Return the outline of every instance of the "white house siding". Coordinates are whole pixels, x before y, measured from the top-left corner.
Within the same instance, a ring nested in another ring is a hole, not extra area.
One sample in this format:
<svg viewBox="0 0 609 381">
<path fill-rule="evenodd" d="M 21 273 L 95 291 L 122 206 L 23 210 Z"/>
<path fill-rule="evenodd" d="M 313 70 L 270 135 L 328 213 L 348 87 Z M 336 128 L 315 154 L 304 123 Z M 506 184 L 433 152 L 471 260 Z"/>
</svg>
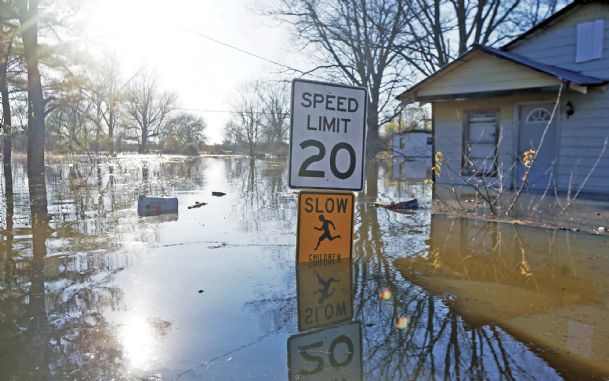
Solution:
<svg viewBox="0 0 609 381">
<path fill-rule="evenodd" d="M 476 52 L 456 67 L 441 74 L 417 92 L 417 96 L 450 94 L 473 93 L 483 91 L 555 86 L 560 83 L 556 78 L 548 75 L 531 70 L 521 65 L 514 63 L 480 52 Z"/>
<path fill-rule="evenodd" d="M 562 20 L 546 30 L 538 32 L 512 48 L 511 52 L 525 56 L 544 63 L 558 66 L 600 78 L 609 79 L 609 4 L 589 4 L 575 11 Z M 560 138 L 558 176 L 559 186 L 564 190 L 570 188 L 577 190 L 599 156 L 605 139 L 609 136 L 609 90 L 592 90 L 587 94 L 567 93 L 563 99 L 572 103 L 576 113 L 568 119 L 564 118 L 560 121 Z M 604 18 L 604 31 L 603 58 L 580 63 L 575 63 L 576 47 L 576 25 L 582 22 Z M 582 190 L 591 192 L 609 192 L 609 152 L 607 152 Z"/>
<path fill-rule="evenodd" d="M 540 31 L 511 48 L 510 52 L 525 56 L 540 62 L 561 67 L 599 78 L 609 78 L 609 4 L 590 4 L 570 13 L 566 18 L 545 30 Z M 580 63 L 575 63 L 576 51 L 576 24 L 583 22 L 596 20 L 601 18 L 605 20 L 604 25 L 604 33 L 603 58 Z"/>
<path fill-rule="evenodd" d="M 570 101 L 574 106 L 575 112 L 569 119 L 565 118 L 561 120 L 558 174 L 559 186 L 564 190 L 569 189 L 578 190 L 586 176 L 591 172 L 591 175 L 583 188 L 584 191 L 595 192 L 609 192 L 609 150 L 601 157 L 602 149 L 605 139 L 609 139 L 609 97 L 607 93 L 593 92 L 586 95 L 580 94 L 567 94 L 564 101 Z M 592 171 L 594 164 L 600 158 L 598 166 Z"/>
<path fill-rule="evenodd" d="M 431 159 L 432 153 L 432 147 L 431 143 L 428 144 L 428 140 L 430 141 L 432 136 L 430 132 L 422 131 L 411 131 L 413 132 L 398 133 L 394 134 L 392 146 L 393 152 L 408 158 L 427 158 Z"/>
<path fill-rule="evenodd" d="M 514 170 L 517 157 L 517 144 L 516 133 L 518 126 L 517 106 L 519 103 L 536 101 L 543 102 L 554 99 L 556 94 L 536 94 L 512 96 L 496 97 L 474 100 L 435 102 L 433 108 L 433 121 L 436 152 L 442 152 L 443 158 L 443 163 L 440 175 L 436 177 L 436 182 L 440 184 L 465 184 L 461 175 L 461 168 L 463 149 L 463 124 L 465 112 L 487 109 L 499 109 L 499 125 L 498 170 L 503 170 L 503 183 L 506 188 L 512 187 Z"/>
</svg>

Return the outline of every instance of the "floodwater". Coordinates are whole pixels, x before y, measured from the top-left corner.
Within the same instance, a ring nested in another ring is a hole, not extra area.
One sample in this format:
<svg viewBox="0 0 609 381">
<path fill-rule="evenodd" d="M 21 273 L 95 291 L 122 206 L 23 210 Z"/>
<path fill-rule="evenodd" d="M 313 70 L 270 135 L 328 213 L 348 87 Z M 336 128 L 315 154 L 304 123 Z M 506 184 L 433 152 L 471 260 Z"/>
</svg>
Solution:
<svg viewBox="0 0 609 381">
<path fill-rule="evenodd" d="M 554 231 L 430 215 L 431 185 L 391 179 L 391 166 L 375 163 L 367 165 L 366 191 L 356 194 L 353 261 L 337 260 L 309 265 L 295 265 L 297 197 L 288 189 L 286 163 L 237 158 L 124 156 L 96 166 L 78 158 L 52 159 L 46 169 L 46 198 L 50 218 L 32 220 L 24 162 L 13 166 L 13 196 L 2 193 L 0 231 L 0 380 L 54 379 L 253 380 L 319 379 L 372 380 L 433 379 L 608 379 L 609 372 L 609 240 L 605 237 L 565 231 Z M 141 194 L 179 197 L 179 214 L 150 217 L 137 217 L 137 197 Z M 385 202 L 416 197 L 424 207 L 412 216 L 374 208 L 373 201 Z M 212 197 L 211 191 L 226 192 L 226 197 Z M 208 204 L 199 208 L 187 209 L 197 201 Z"/>
</svg>

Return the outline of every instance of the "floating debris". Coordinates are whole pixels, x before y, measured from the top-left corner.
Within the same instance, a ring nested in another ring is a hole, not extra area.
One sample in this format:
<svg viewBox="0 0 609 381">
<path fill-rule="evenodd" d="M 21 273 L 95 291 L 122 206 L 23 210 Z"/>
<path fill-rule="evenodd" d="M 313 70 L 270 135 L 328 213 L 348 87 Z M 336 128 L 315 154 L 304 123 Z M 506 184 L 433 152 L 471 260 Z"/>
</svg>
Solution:
<svg viewBox="0 0 609 381">
<path fill-rule="evenodd" d="M 194 205 L 188 206 L 188 209 L 199 208 L 203 206 L 207 205 L 207 203 L 201 202 L 196 201 Z"/>
<path fill-rule="evenodd" d="M 395 203 L 396 202 L 392 202 L 388 204 L 378 203 L 375 202 L 374 205 L 376 207 L 380 207 L 392 211 L 400 213 L 414 213 L 414 210 L 417 210 L 419 207 L 417 199 L 408 200 Z"/>
<path fill-rule="evenodd" d="M 138 199 L 138 206 L 137 210 L 139 216 L 153 216 L 163 214 L 174 213 L 178 213 L 178 199 L 174 197 L 151 197 L 140 195 Z"/>
<path fill-rule="evenodd" d="M 221 197 L 226 195 L 227 194 L 223 192 L 213 191 L 212 192 L 212 196 L 217 197 Z"/>
<path fill-rule="evenodd" d="M 289 192 L 277 192 L 277 193 L 280 198 L 289 199 L 296 199 L 298 194 L 295 192 L 291 192 L 287 191 Z"/>
</svg>

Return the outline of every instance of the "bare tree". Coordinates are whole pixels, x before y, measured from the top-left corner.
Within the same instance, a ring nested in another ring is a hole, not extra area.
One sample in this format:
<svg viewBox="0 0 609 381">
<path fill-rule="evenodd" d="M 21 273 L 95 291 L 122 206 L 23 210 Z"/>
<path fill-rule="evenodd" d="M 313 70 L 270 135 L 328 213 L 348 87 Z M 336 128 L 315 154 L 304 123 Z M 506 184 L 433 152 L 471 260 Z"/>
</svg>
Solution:
<svg viewBox="0 0 609 381">
<path fill-rule="evenodd" d="M 259 97 L 260 91 L 260 85 L 257 81 L 245 85 L 240 93 L 238 102 L 233 107 L 235 112 L 235 116 L 226 126 L 227 132 L 227 136 L 229 136 L 237 143 L 246 146 L 250 158 L 254 158 L 257 146 L 263 135 L 263 127 L 262 123 L 263 107 Z"/>
<path fill-rule="evenodd" d="M 120 65 L 117 57 L 113 56 L 109 56 L 99 65 L 93 68 L 93 72 L 91 73 L 92 89 L 90 96 L 95 111 L 94 116 L 98 124 L 105 124 L 109 147 L 110 154 L 114 154 L 114 135 L 119 125 L 124 119 L 124 110 L 123 105 L 127 99 L 127 89 L 134 77 L 126 79 L 123 78 L 119 69 Z"/>
<path fill-rule="evenodd" d="M 294 36 L 310 49 L 314 59 L 321 63 L 310 72 L 325 69 L 325 77 L 332 79 L 341 79 L 358 86 L 366 87 L 368 91 L 367 142 L 367 154 L 373 157 L 381 148 L 379 133 L 379 127 L 393 118 L 396 105 L 393 101 L 396 86 L 403 82 L 405 70 L 400 52 L 395 48 L 403 38 L 411 16 L 409 10 L 410 0 L 334 0 L 321 2 L 316 0 L 278 0 L 279 4 L 272 14 L 278 19 L 294 25 Z"/>
<path fill-rule="evenodd" d="M 148 71 L 142 71 L 137 79 L 129 87 L 125 108 L 132 122 L 126 127 L 127 131 L 126 139 L 136 140 L 138 143 L 138 152 L 143 153 L 147 152 L 149 139 L 160 136 L 163 130 L 166 125 L 167 117 L 175 107 L 177 102 L 177 96 L 174 92 L 160 91 L 156 76 Z"/>
<path fill-rule="evenodd" d="M 289 90 L 284 82 L 277 83 L 269 82 L 260 86 L 259 93 L 260 102 L 262 103 L 263 113 L 261 120 L 263 128 L 263 134 L 266 141 L 272 144 L 282 144 L 287 137 L 289 126 L 290 105 L 289 100 Z"/>
<path fill-rule="evenodd" d="M 61 102 L 54 106 L 47 115 L 46 121 L 47 127 L 51 136 L 57 138 L 60 145 L 64 147 L 69 153 L 82 152 L 88 153 L 91 140 L 99 126 L 95 123 L 91 121 L 91 114 L 94 105 L 89 100 L 87 95 L 83 89 L 79 89 L 66 96 L 61 98 Z"/>
<path fill-rule="evenodd" d="M 422 75 L 428 76 L 450 62 L 476 44 L 489 45 L 503 42 L 529 29 L 544 18 L 552 14 L 564 2 L 556 0 L 413 0 L 409 6 L 414 10 L 407 27 L 409 37 L 401 41 L 402 45 L 396 46 L 402 57 Z"/>
<path fill-rule="evenodd" d="M 180 112 L 169 120 L 166 134 L 174 138 L 175 138 L 178 143 L 183 145 L 194 144 L 198 145 L 205 140 L 204 131 L 207 126 L 205 119 L 199 116 L 186 112 Z"/>
</svg>

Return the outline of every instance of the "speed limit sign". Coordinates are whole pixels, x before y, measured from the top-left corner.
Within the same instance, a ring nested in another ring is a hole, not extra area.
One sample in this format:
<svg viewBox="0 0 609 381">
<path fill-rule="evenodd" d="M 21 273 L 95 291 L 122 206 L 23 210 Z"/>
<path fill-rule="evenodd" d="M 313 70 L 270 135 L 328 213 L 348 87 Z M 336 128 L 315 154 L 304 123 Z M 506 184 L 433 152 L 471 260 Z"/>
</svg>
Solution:
<svg viewBox="0 0 609 381">
<path fill-rule="evenodd" d="M 363 184 L 367 105 L 367 91 L 363 88 L 298 79 L 292 81 L 289 186 L 293 188 L 331 189 L 358 191 L 362 190 Z"/>
</svg>

